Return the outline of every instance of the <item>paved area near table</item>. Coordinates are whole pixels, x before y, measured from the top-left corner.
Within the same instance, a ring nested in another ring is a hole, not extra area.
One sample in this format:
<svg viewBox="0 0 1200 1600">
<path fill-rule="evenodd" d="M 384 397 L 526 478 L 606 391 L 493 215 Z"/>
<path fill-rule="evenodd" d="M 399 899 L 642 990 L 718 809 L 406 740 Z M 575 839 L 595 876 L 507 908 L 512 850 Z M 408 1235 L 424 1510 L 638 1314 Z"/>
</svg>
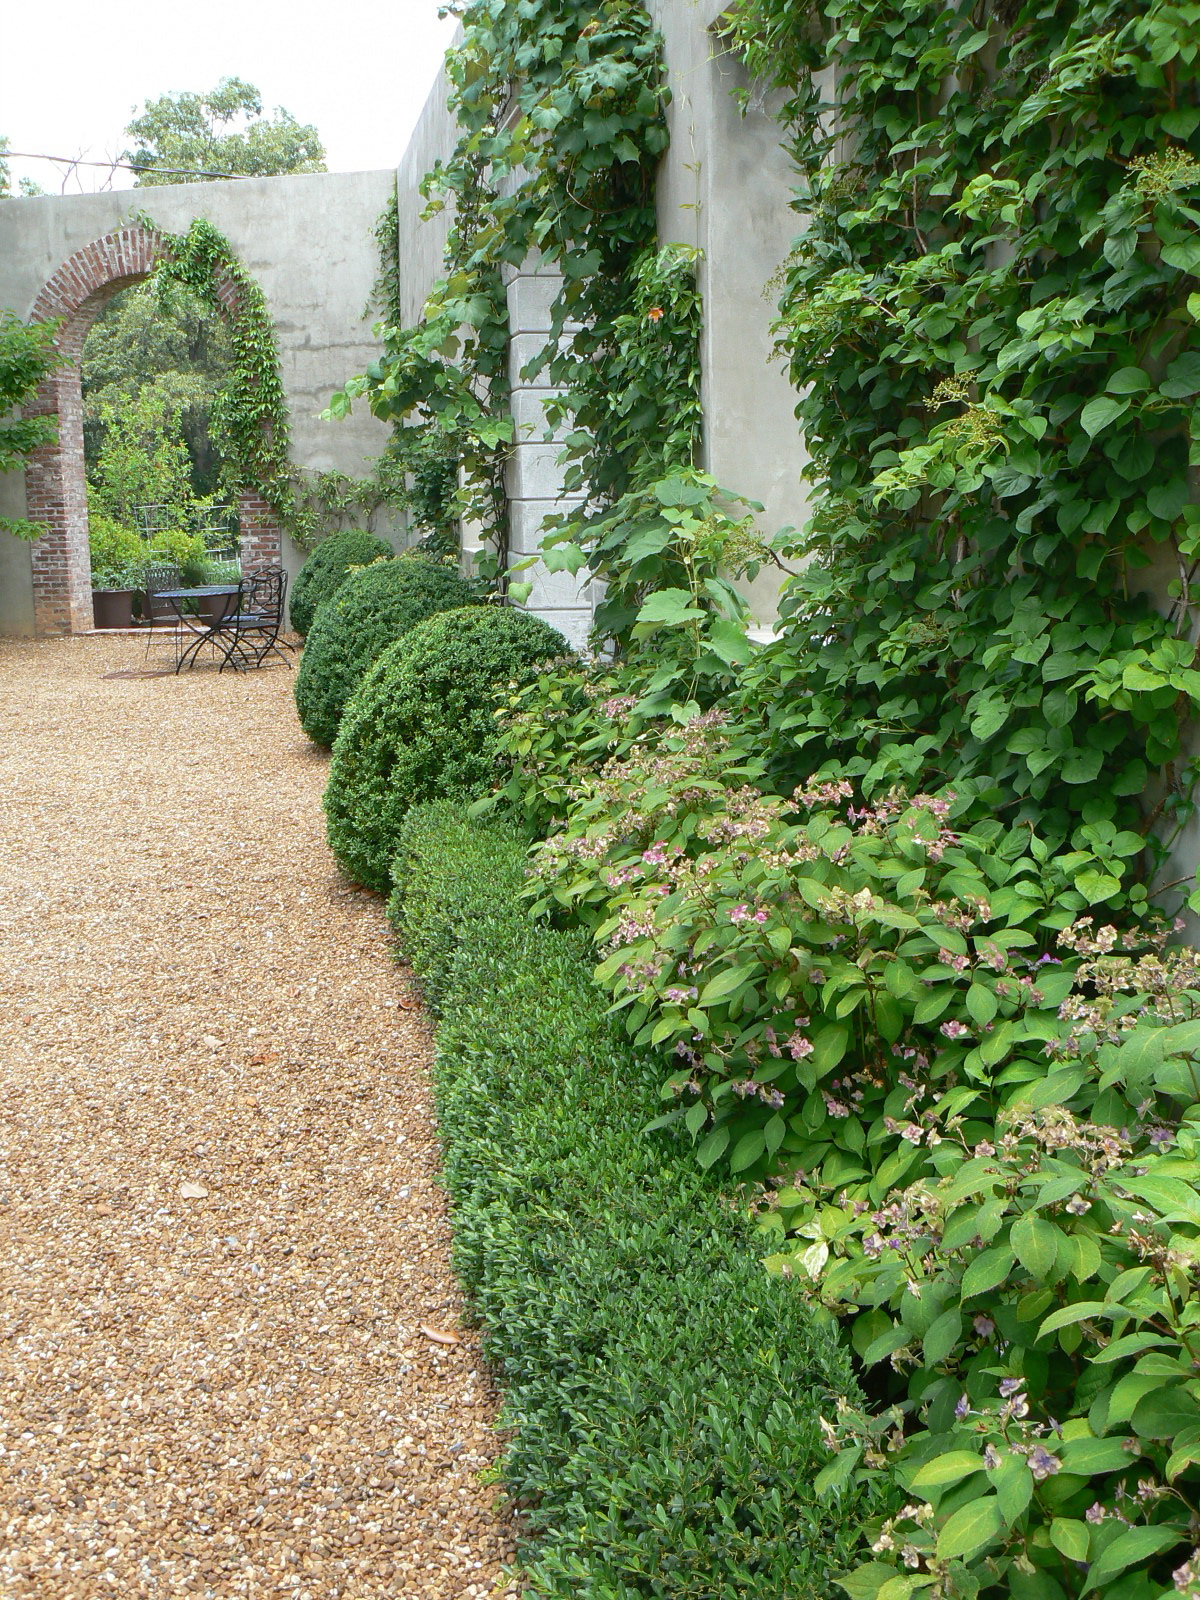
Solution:
<svg viewBox="0 0 1200 1600">
<path fill-rule="evenodd" d="M 428 1027 L 392 957 L 381 903 L 341 879 L 325 846 L 320 801 L 327 761 L 298 730 L 288 671 L 111 678 L 144 662 L 138 639 L 0 640 L 0 1593 L 3 1597 L 253 1600 L 451 1600 L 513 1593 L 499 1569 L 512 1555 L 511 1528 L 490 1508 L 495 1491 L 479 1481 L 495 1456 L 494 1401 L 472 1333 L 460 1329 L 427 1074 Z"/>
</svg>

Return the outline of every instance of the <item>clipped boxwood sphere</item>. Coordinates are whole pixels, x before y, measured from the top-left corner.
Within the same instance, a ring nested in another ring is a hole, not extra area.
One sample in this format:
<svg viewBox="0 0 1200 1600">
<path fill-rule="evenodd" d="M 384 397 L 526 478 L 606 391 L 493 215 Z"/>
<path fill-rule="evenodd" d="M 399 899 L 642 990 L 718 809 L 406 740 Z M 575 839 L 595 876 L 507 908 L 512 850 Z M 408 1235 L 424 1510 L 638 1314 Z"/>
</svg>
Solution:
<svg viewBox="0 0 1200 1600">
<path fill-rule="evenodd" d="M 526 682 L 544 662 L 568 653 L 563 637 L 538 617 L 509 607 L 487 606 L 448 611 L 424 621 L 386 649 L 367 672 L 346 707 L 336 739 L 324 801 L 329 842 L 341 866 L 360 883 L 386 892 L 399 828 L 408 807 L 419 801 L 477 796 L 488 791 L 495 777 L 495 695 L 511 681 Z"/>
<path fill-rule="evenodd" d="M 351 529 L 329 534 L 303 562 L 294 582 L 289 610 L 291 625 L 298 634 L 307 635 L 318 605 L 333 595 L 345 579 L 351 567 L 362 566 L 394 554 L 392 547 L 383 540 L 363 530 Z"/>
<path fill-rule="evenodd" d="M 381 652 L 429 616 L 474 603 L 472 588 L 455 569 L 413 554 L 351 572 L 333 596 L 318 606 L 293 685 L 297 710 L 304 732 L 318 744 L 332 746 L 346 705 L 364 673 Z"/>
</svg>

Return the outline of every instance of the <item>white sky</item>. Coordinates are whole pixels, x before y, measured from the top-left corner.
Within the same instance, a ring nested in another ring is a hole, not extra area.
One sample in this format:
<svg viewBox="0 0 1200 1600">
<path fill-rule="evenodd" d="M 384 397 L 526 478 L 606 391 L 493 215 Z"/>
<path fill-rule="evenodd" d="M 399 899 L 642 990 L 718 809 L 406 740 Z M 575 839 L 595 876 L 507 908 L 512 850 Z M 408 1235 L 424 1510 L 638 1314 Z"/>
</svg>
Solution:
<svg viewBox="0 0 1200 1600">
<path fill-rule="evenodd" d="M 438 0 L 229 0 L 206 0 L 186 5 L 177 0 L 125 0 L 110 9 L 90 0 L 55 0 L 52 10 L 31 0 L 6 0 L 0 47 L 0 131 L 14 150 L 106 161 L 125 149 L 124 127 L 146 100 L 177 91 L 207 92 L 224 76 L 237 76 L 257 86 L 267 115 L 281 105 L 302 123 L 314 123 L 324 143 L 329 170 L 352 171 L 397 165 L 453 33 L 454 19 L 438 20 Z M 65 193 L 132 185 L 133 174 L 80 167 L 67 180 Z M 11 157 L 12 180 L 29 175 L 51 194 L 64 189 L 64 168 Z"/>
</svg>

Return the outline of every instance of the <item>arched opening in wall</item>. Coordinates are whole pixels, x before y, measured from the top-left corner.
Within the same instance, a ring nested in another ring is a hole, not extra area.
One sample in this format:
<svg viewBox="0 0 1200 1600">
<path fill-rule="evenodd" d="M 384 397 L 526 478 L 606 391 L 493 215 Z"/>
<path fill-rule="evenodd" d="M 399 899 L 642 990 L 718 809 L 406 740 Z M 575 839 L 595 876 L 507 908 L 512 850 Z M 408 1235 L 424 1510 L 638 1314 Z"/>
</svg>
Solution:
<svg viewBox="0 0 1200 1600">
<path fill-rule="evenodd" d="M 189 288 L 160 273 L 114 296 L 97 315 L 84 341 L 81 362 L 83 429 L 91 572 L 96 625 L 129 625 L 132 607 L 144 622 L 141 592 L 147 567 L 172 570 L 177 582 L 194 585 L 235 581 L 240 575 L 236 502 L 237 470 L 222 422 L 222 395 L 233 367 L 229 319 Z"/>
<path fill-rule="evenodd" d="M 136 225 L 104 237 L 72 255 L 45 285 L 32 310 L 33 319 L 62 321 L 57 342 L 67 361 L 45 380 L 28 412 L 55 416 L 58 436 L 30 456 L 25 473 L 28 516 L 47 528 L 31 549 L 36 634 L 91 632 L 93 619 L 82 383 L 84 344 L 98 317 L 117 296 L 150 278 L 168 254 L 163 236 Z M 282 540 L 277 518 L 255 484 L 229 482 L 230 498 L 235 507 L 243 565 L 280 561 Z M 237 284 L 226 280 L 213 283 L 214 298 L 227 316 L 237 313 Z"/>
</svg>

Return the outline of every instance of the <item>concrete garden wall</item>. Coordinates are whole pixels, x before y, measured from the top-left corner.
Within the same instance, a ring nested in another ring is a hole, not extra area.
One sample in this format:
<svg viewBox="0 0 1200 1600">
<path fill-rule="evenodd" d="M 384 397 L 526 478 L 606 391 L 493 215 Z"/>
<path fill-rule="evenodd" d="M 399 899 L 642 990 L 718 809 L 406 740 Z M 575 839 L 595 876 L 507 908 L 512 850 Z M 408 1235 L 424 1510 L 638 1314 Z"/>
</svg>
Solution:
<svg viewBox="0 0 1200 1600">
<path fill-rule="evenodd" d="M 364 476 L 386 441 L 388 430 L 361 407 L 345 422 L 319 420 L 331 392 L 375 356 L 374 311 L 364 312 L 378 268 L 373 228 L 395 181 L 390 170 L 348 174 L 316 174 L 152 188 L 146 191 L 14 200 L 0 204 L 0 304 L 28 319 L 45 287 L 65 264 L 97 242 L 120 233 L 137 208 L 144 207 L 164 231 L 184 232 L 195 217 L 204 216 L 228 238 L 242 262 L 262 287 L 275 323 L 283 380 L 291 410 L 293 459 L 298 466 Z M 35 632 L 35 548 L 0 534 L 0 635 Z M 77 352 L 83 333 L 114 288 L 94 290 L 89 279 L 69 340 Z M 19 472 L 0 477 L 0 515 L 27 515 L 26 486 Z M 62 603 L 71 631 L 78 631 L 80 601 L 69 594 Z M 120 289 L 146 275 L 138 269 L 126 275 L 115 259 L 112 280 Z M 294 573 L 303 555 L 286 541 L 282 556 Z"/>
</svg>

